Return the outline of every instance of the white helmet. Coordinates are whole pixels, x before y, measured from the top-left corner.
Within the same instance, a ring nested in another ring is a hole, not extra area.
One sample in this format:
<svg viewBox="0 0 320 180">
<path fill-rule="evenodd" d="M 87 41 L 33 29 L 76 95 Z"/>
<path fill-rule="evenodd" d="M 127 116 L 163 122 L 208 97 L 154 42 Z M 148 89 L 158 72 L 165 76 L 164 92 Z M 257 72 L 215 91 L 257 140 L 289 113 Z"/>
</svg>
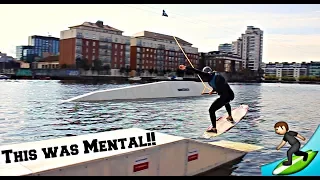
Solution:
<svg viewBox="0 0 320 180">
<path fill-rule="evenodd" d="M 202 71 L 208 73 L 212 73 L 213 72 L 211 68 L 209 66 L 205 66 L 207 67 L 204 67 Z"/>
</svg>

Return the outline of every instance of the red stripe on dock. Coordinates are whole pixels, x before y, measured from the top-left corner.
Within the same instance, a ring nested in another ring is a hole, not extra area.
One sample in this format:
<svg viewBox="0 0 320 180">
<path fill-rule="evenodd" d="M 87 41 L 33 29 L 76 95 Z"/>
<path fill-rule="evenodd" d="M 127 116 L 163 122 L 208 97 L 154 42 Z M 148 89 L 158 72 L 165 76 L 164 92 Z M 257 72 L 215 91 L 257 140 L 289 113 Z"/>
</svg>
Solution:
<svg viewBox="0 0 320 180">
<path fill-rule="evenodd" d="M 136 172 L 141 171 L 147 169 L 148 169 L 149 165 L 149 162 L 144 162 L 146 163 L 137 164 L 133 166 L 133 172 Z"/>
<path fill-rule="evenodd" d="M 198 158 L 198 154 L 192 154 L 194 155 L 189 155 L 188 158 L 188 162 L 195 160 L 199 159 Z"/>
</svg>

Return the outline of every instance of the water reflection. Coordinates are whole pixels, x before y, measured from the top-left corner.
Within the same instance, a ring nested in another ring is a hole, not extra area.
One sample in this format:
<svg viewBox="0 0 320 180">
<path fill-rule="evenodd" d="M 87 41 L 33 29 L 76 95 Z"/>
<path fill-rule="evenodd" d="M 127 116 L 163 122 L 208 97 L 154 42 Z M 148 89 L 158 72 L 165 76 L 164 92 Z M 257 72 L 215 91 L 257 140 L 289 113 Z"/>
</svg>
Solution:
<svg viewBox="0 0 320 180">
<path fill-rule="evenodd" d="M 202 133 L 210 123 L 208 108 L 217 96 L 204 96 L 197 98 L 152 99 L 145 101 L 108 102 L 92 103 L 72 103 L 58 104 L 62 100 L 96 90 L 107 89 L 117 87 L 128 86 L 128 84 L 113 85 L 107 84 L 79 84 L 59 83 L 59 81 L 0 81 L 0 135 L 0 145 L 40 140 L 68 136 L 80 135 L 134 127 L 147 129 L 194 139 L 207 142 L 211 140 L 202 138 Z M 236 169 L 232 169 L 232 175 L 260 175 L 260 165 L 268 163 L 272 160 L 284 157 L 286 148 L 276 152 L 275 148 L 281 140 L 281 136 L 275 134 L 273 128 L 274 122 L 282 120 L 287 121 L 291 129 L 297 131 L 302 134 L 308 139 L 312 134 L 319 123 L 318 112 L 314 109 L 319 105 L 320 99 L 319 93 L 320 86 L 311 85 L 281 84 L 237 84 L 230 85 L 235 93 L 235 100 L 231 103 L 232 107 L 236 107 L 243 103 L 248 104 L 250 108 L 247 117 L 238 124 L 234 129 L 212 140 L 227 140 L 263 145 L 264 149 L 257 152 L 247 154 L 239 164 L 235 165 Z M 217 112 L 217 116 L 224 115 L 227 111 L 223 108 Z"/>
</svg>

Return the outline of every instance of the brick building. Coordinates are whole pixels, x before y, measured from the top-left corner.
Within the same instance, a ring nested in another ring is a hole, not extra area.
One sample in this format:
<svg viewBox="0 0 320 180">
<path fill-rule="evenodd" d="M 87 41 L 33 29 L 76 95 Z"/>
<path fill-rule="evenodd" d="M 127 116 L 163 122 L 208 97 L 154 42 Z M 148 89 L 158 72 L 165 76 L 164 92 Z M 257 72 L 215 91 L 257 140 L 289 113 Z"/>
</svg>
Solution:
<svg viewBox="0 0 320 180">
<path fill-rule="evenodd" d="M 143 31 L 134 35 L 131 39 L 131 61 L 130 65 L 132 70 L 148 70 L 152 69 L 160 71 L 165 70 L 169 70 L 175 71 L 178 67 L 179 64 L 185 64 L 189 65 L 189 63 L 180 49 L 173 37 L 166 35 L 147 31 Z M 195 67 L 197 67 L 198 61 L 198 48 L 192 47 L 192 44 L 177 37 L 178 42 L 184 50 L 188 57 Z"/>
<path fill-rule="evenodd" d="M 200 53 L 200 60 L 199 67 L 202 68 L 205 66 L 209 66 L 214 70 L 220 72 L 237 72 L 241 71 L 243 67 L 242 64 L 243 61 L 240 56 L 230 53 L 225 53 L 218 51 L 210 51 L 212 52 L 204 53 Z"/>
<path fill-rule="evenodd" d="M 122 35 L 123 31 L 114 28 L 107 25 L 104 25 L 102 21 L 97 21 L 96 23 L 86 22 L 80 25 L 69 27 L 69 30 L 61 31 L 60 36 L 60 51 L 59 62 L 60 66 L 63 65 L 75 65 L 77 58 L 86 59 L 90 62 L 98 59 L 102 61 L 103 65 L 107 65 L 112 69 L 119 69 L 122 67 L 126 68 L 130 68 L 130 37 Z"/>
</svg>

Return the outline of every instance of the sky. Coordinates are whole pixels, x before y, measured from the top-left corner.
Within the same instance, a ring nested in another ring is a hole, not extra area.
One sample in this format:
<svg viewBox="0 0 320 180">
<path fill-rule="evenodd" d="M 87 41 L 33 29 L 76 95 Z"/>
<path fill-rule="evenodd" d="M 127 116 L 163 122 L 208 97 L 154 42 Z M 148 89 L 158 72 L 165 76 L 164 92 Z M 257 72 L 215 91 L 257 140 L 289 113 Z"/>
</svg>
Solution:
<svg viewBox="0 0 320 180">
<path fill-rule="evenodd" d="M 0 20 L 1 24 L 0 31 L 0 51 L 9 55 L 15 57 L 15 47 L 19 45 L 27 45 L 29 35 L 50 35 L 56 37 L 60 37 L 60 31 L 69 29 L 68 27 L 81 24 L 86 21 L 93 22 L 100 20 L 105 24 L 124 31 L 123 35 L 130 36 L 138 32 L 146 30 L 176 36 L 192 43 L 194 47 L 199 48 L 199 52 L 205 52 L 218 50 L 218 45 L 224 43 L 230 43 L 240 37 L 245 31 L 247 26 L 254 26 L 264 30 L 263 57 L 263 62 L 287 62 L 320 61 L 320 5 L 315 4 L 277 5 L 259 5 L 241 4 L 237 5 L 209 4 L 169 4 L 83 4 L 67 4 L 63 5 L 56 4 L 52 5 L 48 4 L 34 5 L 36 4 L 21 5 L 17 4 L 13 5 L 0 4 Z M 162 16 L 163 8 L 169 16 L 168 18 Z"/>
</svg>

